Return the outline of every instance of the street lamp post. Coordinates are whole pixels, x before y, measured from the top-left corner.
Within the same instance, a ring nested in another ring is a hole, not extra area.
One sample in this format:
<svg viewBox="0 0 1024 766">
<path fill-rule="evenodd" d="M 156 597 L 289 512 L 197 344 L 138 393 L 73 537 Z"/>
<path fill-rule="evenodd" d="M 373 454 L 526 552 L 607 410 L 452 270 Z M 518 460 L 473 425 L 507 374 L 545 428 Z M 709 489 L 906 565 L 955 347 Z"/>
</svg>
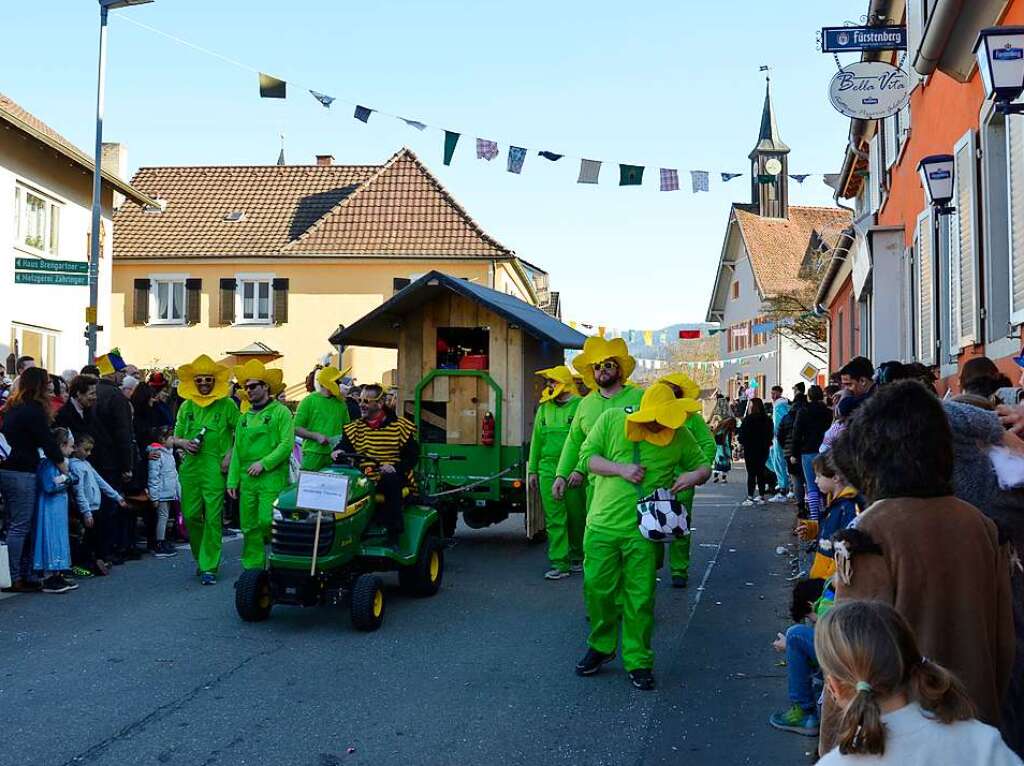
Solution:
<svg viewBox="0 0 1024 766">
<path fill-rule="evenodd" d="M 1005 26 L 981 29 L 974 50 L 987 98 L 995 98 L 997 112 L 1006 115 L 1024 113 L 1024 104 L 1014 104 L 1024 90 L 1024 26 Z"/>
<path fill-rule="evenodd" d="M 928 204 L 932 207 L 932 222 L 931 251 L 928 255 L 933 265 L 932 274 L 935 274 L 934 264 L 939 261 L 941 222 L 941 216 L 955 212 L 955 208 L 950 206 L 954 193 L 955 167 L 955 159 L 953 155 L 933 155 L 922 158 L 919 163 L 918 169 Z M 941 292 L 939 279 L 933 278 L 933 287 L 932 304 L 935 309 L 932 329 L 935 342 L 934 349 L 936 364 L 940 358 L 941 340 L 936 331 Z"/>
<path fill-rule="evenodd" d="M 98 0 L 100 11 L 100 29 L 94 165 L 92 200 L 92 215 L 89 262 L 89 308 L 87 312 L 87 331 L 88 363 L 94 363 L 97 349 L 98 316 L 99 270 L 100 249 L 102 244 L 100 235 L 102 207 L 101 203 L 102 141 L 108 14 L 110 10 L 153 2 L 153 0 Z"/>
</svg>

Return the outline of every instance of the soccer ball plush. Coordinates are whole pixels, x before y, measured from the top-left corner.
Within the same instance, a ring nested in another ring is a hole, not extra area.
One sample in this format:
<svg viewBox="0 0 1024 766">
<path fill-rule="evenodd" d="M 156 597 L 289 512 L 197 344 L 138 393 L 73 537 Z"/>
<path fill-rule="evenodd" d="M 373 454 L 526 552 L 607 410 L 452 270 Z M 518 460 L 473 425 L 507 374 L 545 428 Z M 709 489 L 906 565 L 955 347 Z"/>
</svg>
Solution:
<svg viewBox="0 0 1024 766">
<path fill-rule="evenodd" d="M 638 528 L 642 535 L 647 539 L 658 542 L 665 542 L 684 537 L 689 533 L 686 524 L 685 510 L 666 490 L 657 490 L 654 494 L 643 500 L 638 506 Z"/>
</svg>

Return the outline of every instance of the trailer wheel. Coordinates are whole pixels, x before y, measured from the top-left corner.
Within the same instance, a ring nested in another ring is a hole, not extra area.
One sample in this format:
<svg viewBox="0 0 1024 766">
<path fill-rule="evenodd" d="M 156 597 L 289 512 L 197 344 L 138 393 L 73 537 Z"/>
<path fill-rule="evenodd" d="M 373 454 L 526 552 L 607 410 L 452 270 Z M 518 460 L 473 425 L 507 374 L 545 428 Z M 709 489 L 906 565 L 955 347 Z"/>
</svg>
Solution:
<svg viewBox="0 0 1024 766">
<path fill-rule="evenodd" d="M 432 535 L 425 538 L 418 557 L 414 564 L 399 570 L 399 580 L 402 590 L 411 595 L 419 597 L 427 597 L 435 595 L 439 590 L 443 579 L 444 561 L 444 546 L 439 539 Z"/>
<path fill-rule="evenodd" d="M 383 581 L 377 575 L 369 574 L 363 574 L 356 579 L 351 594 L 351 619 L 353 627 L 359 630 L 369 632 L 377 630 L 383 622 L 384 610 L 384 596 Z"/>
<path fill-rule="evenodd" d="M 245 570 L 236 583 L 235 602 L 237 612 L 244 621 L 251 622 L 258 622 L 266 620 L 270 615 L 272 604 L 272 598 L 269 574 L 264 570 Z"/>
</svg>

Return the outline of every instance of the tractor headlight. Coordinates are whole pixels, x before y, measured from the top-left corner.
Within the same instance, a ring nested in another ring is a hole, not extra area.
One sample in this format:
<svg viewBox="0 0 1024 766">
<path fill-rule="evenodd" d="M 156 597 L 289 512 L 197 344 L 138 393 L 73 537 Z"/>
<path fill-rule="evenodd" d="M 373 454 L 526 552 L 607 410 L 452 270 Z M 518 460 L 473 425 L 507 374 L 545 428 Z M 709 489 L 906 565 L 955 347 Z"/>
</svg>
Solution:
<svg viewBox="0 0 1024 766">
<path fill-rule="evenodd" d="M 272 505 L 272 516 L 273 520 L 279 521 L 283 521 L 284 519 L 283 515 L 279 509 L 277 500 L 275 500 Z"/>
</svg>

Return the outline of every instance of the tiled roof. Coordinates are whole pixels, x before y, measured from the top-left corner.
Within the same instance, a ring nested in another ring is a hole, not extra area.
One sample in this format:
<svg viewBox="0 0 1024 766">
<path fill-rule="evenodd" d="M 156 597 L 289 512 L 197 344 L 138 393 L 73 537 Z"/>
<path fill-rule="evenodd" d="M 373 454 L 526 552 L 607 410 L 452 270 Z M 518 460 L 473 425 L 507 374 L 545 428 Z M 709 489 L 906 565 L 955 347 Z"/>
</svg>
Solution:
<svg viewBox="0 0 1024 766">
<path fill-rule="evenodd" d="M 834 242 L 851 221 L 851 212 L 840 208 L 789 206 L 789 219 L 762 217 L 739 206 L 734 206 L 734 214 L 739 225 L 756 280 L 764 297 L 770 297 L 817 285 L 813 274 L 801 273 L 811 236 L 816 232 L 827 242 Z"/>
<path fill-rule="evenodd" d="M 158 167 L 140 169 L 132 183 L 167 202 L 163 213 L 146 212 L 137 205 L 124 205 L 115 218 L 114 258 L 184 258 L 260 256 L 387 255 L 509 258 L 513 254 L 486 235 L 411 152 L 404 148 L 382 166 L 290 166 Z M 234 222 L 223 220 L 228 213 L 244 212 L 244 219 Z"/>
<path fill-rule="evenodd" d="M 28 134 L 59 151 L 91 174 L 94 167 L 93 159 L 55 130 L 4 94 L 0 92 L 0 120 Z M 105 180 L 130 198 L 142 201 L 146 199 L 140 192 L 121 179 L 103 170 L 102 175 Z"/>
</svg>

